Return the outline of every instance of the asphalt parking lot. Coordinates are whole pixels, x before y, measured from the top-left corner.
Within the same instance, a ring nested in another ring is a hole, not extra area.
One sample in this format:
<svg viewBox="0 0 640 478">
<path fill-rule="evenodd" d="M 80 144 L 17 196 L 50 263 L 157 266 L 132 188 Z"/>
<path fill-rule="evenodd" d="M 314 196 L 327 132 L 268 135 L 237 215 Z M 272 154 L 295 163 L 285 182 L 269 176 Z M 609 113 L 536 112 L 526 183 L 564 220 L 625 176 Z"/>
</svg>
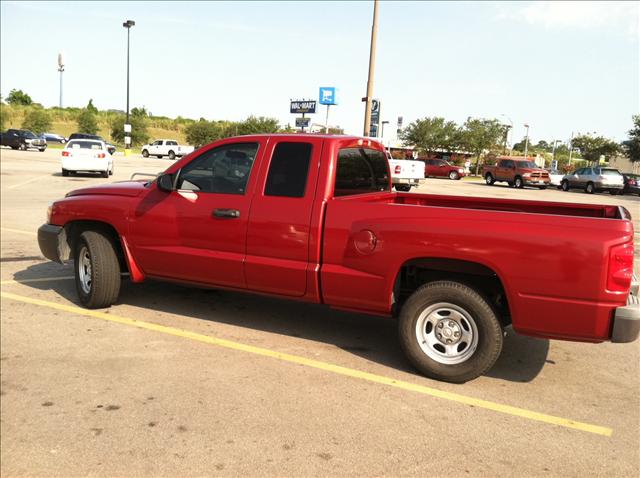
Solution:
<svg viewBox="0 0 640 478">
<path fill-rule="evenodd" d="M 35 232 L 44 221 L 47 205 L 73 188 L 128 178 L 135 172 L 157 173 L 169 166 L 170 160 L 116 156 L 114 178 L 60 176 L 59 151 L 25 152 L 1 149 L 1 349 L 0 473 L 3 477 L 24 476 L 445 476 L 636 476 L 640 469 L 640 344 L 584 344 L 527 338 L 508 331 L 502 356 L 489 374 L 462 386 L 431 381 L 414 373 L 400 351 L 393 320 L 330 310 L 323 307 L 223 291 L 202 290 L 155 282 L 124 284 L 118 304 L 98 313 L 78 307 L 71 267 L 48 262 L 40 255 Z M 640 199 L 635 197 L 488 186 L 480 182 L 428 179 L 420 190 L 440 194 L 505 197 L 624 205 L 633 215 L 636 230 L 640 230 Z M 636 258 L 640 248 L 636 235 Z"/>
</svg>

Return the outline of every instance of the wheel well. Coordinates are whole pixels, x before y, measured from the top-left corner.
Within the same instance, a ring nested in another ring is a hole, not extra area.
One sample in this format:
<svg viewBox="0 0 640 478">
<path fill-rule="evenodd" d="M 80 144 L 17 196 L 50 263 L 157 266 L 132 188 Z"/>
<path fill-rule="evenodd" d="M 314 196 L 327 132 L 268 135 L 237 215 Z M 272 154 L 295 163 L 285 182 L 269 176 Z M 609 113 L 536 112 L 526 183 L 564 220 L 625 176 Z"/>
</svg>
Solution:
<svg viewBox="0 0 640 478">
<path fill-rule="evenodd" d="M 107 223 L 99 221 L 83 220 L 67 223 L 64 228 L 68 250 L 63 252 L 63 260 L 68 260 L 73 258 L 73 252 L 77 241 L 82 233 L 89 230 L 101 233 L 110 240 L 114 248 L 122 272 L 128 272 L 128 269 L 123 249 L 118 232 L 113 226 Z"/>
<path fill-rule="evenodd" d="M 394 314 L 398 313 L 404 303 L 415 290 L 425 283 L 441 280 L 451 280 L 463 283 L 467 285 L 483 295 L 494 308 L 501 323 L 505 326 L 511 324 L 511 318 L 509 306 L 503 284 L 496 272 L 488 267 L 476 262 L 455 259 L 437 258 L 415 258 L 403 264 L 396 278 L 393 291 L 395 300 L 394 309 Z"/>
</svg>

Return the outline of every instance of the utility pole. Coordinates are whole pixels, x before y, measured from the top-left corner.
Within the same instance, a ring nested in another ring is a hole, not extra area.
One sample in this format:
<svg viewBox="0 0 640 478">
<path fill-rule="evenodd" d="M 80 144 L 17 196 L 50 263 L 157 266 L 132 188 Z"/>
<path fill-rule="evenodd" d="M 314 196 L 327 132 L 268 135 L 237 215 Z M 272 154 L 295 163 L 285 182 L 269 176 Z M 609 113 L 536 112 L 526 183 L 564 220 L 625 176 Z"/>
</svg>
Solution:
<svg viewBox="0 0 640 478">
<path fill-rule="evenodd" d="M 371 114 L 373 90 L 374 73 L 376 48 L 377 24 L 378 0 L 374 0 L 374 5 L 373 20 L 371 34 L 369 65 L 367 87 L 367 92 L 364 101 L 366 101 L 364 124 L 364 136 L 369 136 L 370 134 Z"/>
<path fill-rule="evenodd" d="M 569 151 L 568 168 L 571 168 L 572 152 L 573 149 L 572 144 L 574 134 L 572 130 L 571 135 L 571 137 L 569 141 Z"/>
<path fill-rule="evenodd" d="M 63 79 L 64 65 L 65 67 L 62 53 L 58 53 L 58 72 L 60 73 L 59 88 L 59 107 L 63 109 Z"/>
<path fill-rule="evenodd" d="M 525 148 L 524 155 L 525 159 L 527 158 L 528 150 L 529 131 L 529 124 L 524 124 L 524 125 L 526 128 L 525 144 Z"/>
</svg>

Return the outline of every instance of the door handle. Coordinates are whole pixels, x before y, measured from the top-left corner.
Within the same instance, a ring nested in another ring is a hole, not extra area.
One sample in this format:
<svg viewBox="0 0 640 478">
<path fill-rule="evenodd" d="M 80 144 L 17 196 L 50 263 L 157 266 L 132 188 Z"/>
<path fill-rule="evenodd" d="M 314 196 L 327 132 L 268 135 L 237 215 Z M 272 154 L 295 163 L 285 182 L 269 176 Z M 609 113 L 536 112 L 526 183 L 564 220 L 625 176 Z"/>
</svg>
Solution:
<svg viewBox="0 0 640 478">
<path fill-rule="evenodd" d="M 214 209 L 213 214 L 214 217 L 221 218 L 239 218 L 240 216 L 240 211 L 235 209 Z"/>
</svg>

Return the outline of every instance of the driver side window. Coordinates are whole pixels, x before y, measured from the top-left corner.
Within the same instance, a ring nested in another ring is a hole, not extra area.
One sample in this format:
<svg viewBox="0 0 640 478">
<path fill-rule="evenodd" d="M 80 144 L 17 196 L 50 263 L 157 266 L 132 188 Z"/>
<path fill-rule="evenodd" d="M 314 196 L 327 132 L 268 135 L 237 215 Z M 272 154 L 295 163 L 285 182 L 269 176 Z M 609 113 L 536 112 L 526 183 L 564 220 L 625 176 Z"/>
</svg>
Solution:
<svg viewBox="0 0 640 478">
<path fill-rule="evenodd" d="M 207 151 L 200 155 L 185 166 L 180 171 L 177 183 L 177 189 L 203 192 L 208 193 L 232 194 L 244 195 L 249 177 L 258 149 L 258 143 L 235 143 L 218 147 Z"/>
</svg>

